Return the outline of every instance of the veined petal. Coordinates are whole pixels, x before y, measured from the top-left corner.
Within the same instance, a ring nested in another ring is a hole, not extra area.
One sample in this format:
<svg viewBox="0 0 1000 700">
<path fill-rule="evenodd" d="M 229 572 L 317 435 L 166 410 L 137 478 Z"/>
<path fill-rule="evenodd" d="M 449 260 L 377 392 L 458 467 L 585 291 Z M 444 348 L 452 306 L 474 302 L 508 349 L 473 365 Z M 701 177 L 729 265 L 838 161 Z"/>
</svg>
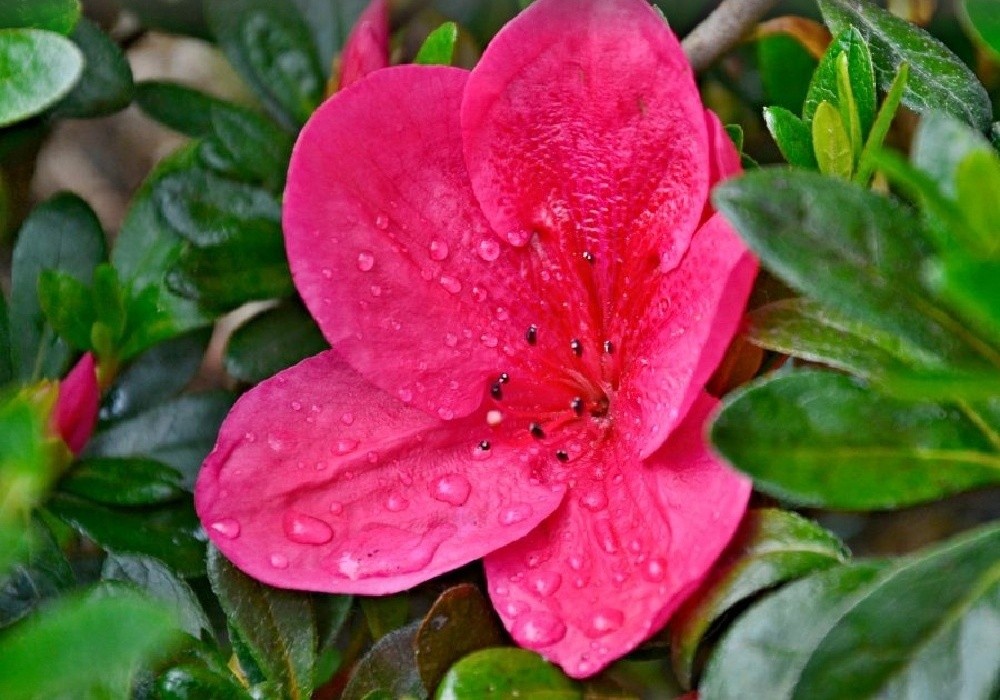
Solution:
<svg viewBox="0 0 1000 700">
<path fill-rule="evenodd" d="M 503 432 L 489 429 L 483 417 L 445 422 L 405 405 L 367 382 L 330 350 L 271 378 L 241 397 L 224 422 L 216 446 L 202 467 L 195 490 L 196 509 L 212 541 L 240 569 L 269 585 L 315 591 L 384 594 L 402 590 L 473 560 L 526 534 L 559 505 L 564 488 L 532 479 L 533 462 L 504 440 Z M 478 446 L 483 439 L 491 441 L 487 451 Z"/>
<path fill-rule="evenodd" d="M 702 579 L 730 540 L 744 512 L 751 488 L 750 480 L 734 472 L 709 452 L 703 436 L 705 420 L 716 402 L 705 395 L 660 451 L 641 464 L 631 452 L 612 449 L 605 455 L 608 471 L 599 478 L 583 480 L 568 496 L 561 507 L 529 535 L 486 557 L 486 570 L 493 602 L 514 640 L 559 664 L 571 677 L 589 676 L 632 649 L 660 628 Z"/>
<path fill-rule="evenodd" d="M 362 12 L 345 43 L 341 58 L 339 88 L 343 89 L 353 84 L 370 73 L 389 65 L 389 10 L 387 0 L 373 0 L 366 9 Z"/>
</svg>

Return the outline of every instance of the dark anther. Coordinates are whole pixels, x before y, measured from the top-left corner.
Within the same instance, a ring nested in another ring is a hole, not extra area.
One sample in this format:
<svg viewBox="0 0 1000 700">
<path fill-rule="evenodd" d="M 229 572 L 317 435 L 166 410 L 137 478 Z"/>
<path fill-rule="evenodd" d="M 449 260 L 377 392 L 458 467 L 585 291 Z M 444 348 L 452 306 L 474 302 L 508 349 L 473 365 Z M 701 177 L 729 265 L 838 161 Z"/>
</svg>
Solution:
<svg viewBox="0 0 1000 700">
<path fill-rule="evenodd" d="M 575 397 L 571 400 L 570 405 L 572 409 L 578 416 L 583 414 L 584 406 L 584 400 L 580 397 Z"/>
<path fill-rule="evenodd" d="M 532 422 L 529 427 L 530 434 L 537 439 L 542 439 L 546 436 L 541 426 L 541 424 Z"/>
<path fill-rule="evenodd" d="M 594 418 L 603 418 L 609 413 L 610 403 L 606 396 L 602 396 L 593 407 L 591 414 Z"/>
<path fill-rule="evenodd" d="M 593 263 L 595 258 L 593 254 L 589 251 L 585 251 L 581 254 L 584 260 L 589 263 Z"/>
<path fill-rule="evenodd" d="M 499 382 L 492 384 L 490 391 L 492 397 L 496 400 L 501 400 L 503 395 L 502 390 L 501 384 Z"/>
<path fill-rule="evenodd" d="M 568 452 L 562 450 L 556 451 L 556 457 L 559 461 L 563 462 L 567 462 L 569 458 Z"/>
<path fill-rule="evenodd" d="M 530 345 L 535 345 L 537 341 L 537 333 L 538 329 L 536 325 L 532 323 L 527 330 L 525 336 L 526 342 Z"/>
<path fill-rule="evenodd" d="M 484 440 L 479 443 L 479 449 L 483 451 L 487 451 L 491 449 L 491 444 L 488 440 Z"/>
<path fill-rule="evenodd" d="M 612 354 L 614 351 L 614 344 L 609 340 L 605 340 L 603 344 L 603 349 L 606 354 Z"/>
<path fill-rule="evenodd" d="M 499 375 L 499 379 L 498 380 L 500 384 L 505 384 L 509 382 L 510 381 L 510 377 L 508 373 L 504 372 Z"/>
<path fill-rule="evenodd" d="M 583 349 L 581 341 L 578 339 L 573 339 L 570 344 L 570 347 L 573 353 L 578 357 L 582 356 Z"/>
</svg>

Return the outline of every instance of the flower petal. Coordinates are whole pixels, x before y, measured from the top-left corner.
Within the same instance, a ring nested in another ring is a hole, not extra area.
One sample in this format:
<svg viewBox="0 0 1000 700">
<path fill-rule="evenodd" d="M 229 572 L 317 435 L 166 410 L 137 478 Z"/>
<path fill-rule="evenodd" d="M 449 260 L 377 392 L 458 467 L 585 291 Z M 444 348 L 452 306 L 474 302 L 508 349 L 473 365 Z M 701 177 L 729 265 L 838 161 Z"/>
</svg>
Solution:
<svg viewBox="0 0 1000 700">
<path fill-rule="evenodd" d="M 341 57 L 339 88 L 343 89 L 353 84 L 370 73 L 389 65 L 389 10 L 387 0 L 373 0 L 361 14 L 346 40 Z"/>
<path fill-rule="evenodd" d="M 551 294 L 569 301 L 570 308 L 581 306 L 569 284 L 583 285 L 583 299 L 596 304 L 596 316 L 614 309 L 622 293 L 649 275 L 649 260 L 674 264 L 683 254 L 704 210 L 709 175 L 705 118 L 692 73 L 679 44 L 660 14 L 644 0 L 537 0 L 494 38 L 470 76 L 462 107 L 463 140 L 473 187 L 486 215 L 498 233 L 534 242 L 561 275 L 551 274 Z"/>
<path fill-rule="evenodd" d="M 744 512 L 751 488 L 750 481 L 734 472 L 710 453 L 703 437 L 705 420 L 716 402 L 705 395 L 694 407 L 663 448 L 642 465 L 622 454 L 605 454 L 609 467 L 603 478 L 579 484 L 554 514 L 523 539 L 487 556 L 485 562 L 491 597 L 506 627 L 520 645 L 534 649 L 575 677 L 589 676 L 628 652 L 660 628 L 689 593 L 697 586 L 733 535 Z"/>
<path fill-rule="evenodd" d="M 241 397 L 223 424 L 217 444 L 200 471 L 195 496 L 197 511 L 211 539 L 234 564 L 252 576 L 274 586 L 318 591 L 381 594 L 402 590 L 475 559 L 526 534 L 559 505 L 564 488 L 531 481 L 532 464 L 497 431 L 491 432 L 482 416 L 446 423 L 405 405 L 366 382 L 330 350 L 273 377 Z M 488 452 L 477 447 L 482 439 L 492 440 Z"/>
<path fill-rule="evenodd" d="M 51 418 L 53 428 L 62 439 L 73 454 L 78 454 L 85 446 L 94 431 L 98 415 L 100 396 L 100 389 L 97 381 L 95 361 L 93 353 L 85 353 L 70 372 L 59 383 L 58 396 Z"/>
</svg>

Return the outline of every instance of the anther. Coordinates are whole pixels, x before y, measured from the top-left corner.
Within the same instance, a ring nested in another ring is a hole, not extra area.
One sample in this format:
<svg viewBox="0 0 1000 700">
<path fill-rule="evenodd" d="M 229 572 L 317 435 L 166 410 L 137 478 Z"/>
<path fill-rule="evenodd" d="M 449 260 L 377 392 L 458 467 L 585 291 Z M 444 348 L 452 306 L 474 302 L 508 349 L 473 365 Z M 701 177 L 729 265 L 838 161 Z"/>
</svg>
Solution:
<svg viewBox="0 0 1000 700">
<path fill-rule="evenodd" d="M 581 341 L 578 339 L 573 339 L 570 343 L 570 348 L 573 353 L 578 357 L 582 356 L 583 349 Z"/>
<path fill-rule="evenodd" d="M 613 354 L 614 350 L 614 344 L 609 340 L 605 340 L 603 344 L 603 349 L 606 354 Z"/>
<path fill-rule="evenodd" d="M 569 458 L 568 452 L 560 450 L 555 453 L 557 459 L 562 462 L 567 462 Z"/>
<path fill-rule="evenodd" d="M 531 324 L 527 330 L 525 336 L 526 342 L 530 345 L 535 345 L 537 341 L 537 333 L 538 329 L 536 324 Z"/>
<path fill-rule="evenodd" d="M 589 251 L 585 251 L 581 254 L 584 260 L 589 263 L 593 263 L 595 258 L 593 254 Z"/>
<path fill-rule="evenodd" d="M 529 425 L 529 429 L 530 433 L 534 438 L 538 439 L 542 439 L 546 436 L 541 426 L 538 422 L 534 422 Z"/>
<path fill-rule="evenodd" d="M 491 444 L 488 440 L 484 440 L 479 443 L 479 449 L 483 451 L 489 451 L 491 448 Z"/>
<path fill-rule="evenodd" d="M 503 395 L 502 390 L 501 383 L 497 382 L 492 385 L 490 391 L 492 397 L 496 400 L 501 400 Z"/>
<path fill-rule="evenodd" d="M 578 416 L 583 414 L 584 406 L 584 400 L 580 397 L 575 397 L 571 400 L 570 405 L 572 409 Z"/>
<path fill-rule="evenodd" d="M 500 384 L 505 384 L 509 382 L 510 381 L 510 377 L 508 373 L 504 372 L 499 375 L 499 376 L 498 380 Z"/>
</svg>

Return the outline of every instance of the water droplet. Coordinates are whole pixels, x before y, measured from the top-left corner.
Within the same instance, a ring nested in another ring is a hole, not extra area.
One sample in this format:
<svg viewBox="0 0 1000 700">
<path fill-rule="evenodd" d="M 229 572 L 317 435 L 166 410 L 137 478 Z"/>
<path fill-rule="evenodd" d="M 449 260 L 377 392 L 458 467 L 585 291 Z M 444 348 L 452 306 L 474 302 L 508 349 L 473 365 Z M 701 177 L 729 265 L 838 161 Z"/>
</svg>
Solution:
<svg viewBox="0 0 1000 700">
<path fill-rule="evenodd" d="M 443 420 L 451 420 L 454 416 L 454 412 L 450 409 L 446 407 L 440 407 L 437 412 L 438 416 Z"/>
<path fill-rule="evenodd" d="M 504 322 L 509 320 L 510 316 L 509 312 L 506 308 L 502 307 L 497 307 L 496 312 L 497 320 Z"/>
<path fill-rule="evenodd" d="M 409 501 L 401 495 L 395 493 L 389 495 L 385 502 L 385 508 L 391 512 L 400 512 L 409 507 Z"/>
<path fill-rule="evenodd" d="M 478 254 L 484 261 L 491 262 L 497 260 L 500 254 L 500 247 L 497 241 L 490 239 L 485 239 L 479 243 L 478 250 Z"/>
<path fill-rule="evenodd" d="M 357 260 L 357 266 L 360 271 L 367 272 L 373 269 L 375 262 L 374 255 L 368 251 L 363 251 L 359 253 Z"/>
<path fill-rule="evenodd" d="M 290 405 L 293 411 L 301 411 L 302 407 L 302 406 L 301 402 L 297 401 L 292 401 Z"/>
<path fill-rule="evenodd" d="M 334 273 L 331 268 L 322 268 L 321 275 L 326 279 L 332 279 Z"/>
<path fill-rule="evenodd" d="M 580 498 L 580 502 L 582 506 L 593 512 L 598 512 L 606 508 L 608 504 L 608 498 L 604 489 L 599 486 L 595 486 L 583 494 Z"/>
<path fill-rule="evenodd" d="M 433 240 L 429 245 L 429 256 L 436 261 L 443 261 L 449 256 L 449 246 L 445 241 L 437 240 Z"/>
<path fill-rule="evenodd" d="M 503 509 L 498 516 L 499 522 L 503 525 L 509 526 L 524 521 L 532 515 L 533 509 L 529 504 L 523 503 L 511 505 Z"/>
<path fill-rule="evenodd" d="M 531 236 L 531 232 L 528 230 L 521 229 L 519 230 L 510 230 L 506 235 L 507 241 L 512 245 L 516 247 L 521 247 L 527 244 Z"/>
<path fill-rule="evenodd" d="M 562 582 L 562 576 L 558 573 L 553 571 L 533 572 L 528 580 L 528 586 L 538 594 L 547 597 L 553 595 L 559 588 Z"/>
<path fill-rule="evenodd" d="M 567 559 L 567 563 L 571 569 L 575 571 L 579 571 L 583 568 L 584 564 L 583 558 L 577 555 L 572 555 Z"/>
<path fill-rule="evenodd" d="M 256 440 L 256 435 L 252 432 L 246 432 L 244 436 L 245 441 L 248 443 L 254 443 Z"/>
<path fill-rule="evenodd" d="M 271 566 L 277 569 L 285 569 L 289 566 L 289 562 L 287 558 L 283 555 L 279 554 L 272 554 L 269 559 Z"/>
<path fill-rule="evenodd" d="M 666 575 L 666 563 L 663 559 L 657 558 L 650 558 L 644 565 L 642 571 L 644 578 L 652 582 L 658 582 L 663 580 Z"/>
<path fill-rule="evenodd" d="M 494 428 L 500 426 L 503 420 L 503 415 L 501 411 L 493 409 L 488 411 L 486 417 L 486 421 L 489 426 Z"/>
<path fill-rule="evenodd" d="M 382 293 L 382 288 L 378 285 L 372 285 L 370 288 L 370 292 L 373 297 L 380 297 Z"/>
<path fill-rule="evenodd" d="M 341 455 L 349 453 L 356 449 L 359 444 L 357 440 L 346 438 L 337 441 L 336 446 L 336 452 Z"/>
<path fill-rule="evenodd" d="M 406 388 L 404 388 L 399 390 L 397 394 L 400 399 L 404 403 L 410 403 L 413 399 L 413 395 L 412 391 Z"/>
<path fill-rule="evenodd" d="M 461 291 L 462 287 L 461 283 L 455 278 L 448 276 L 441 276 L 438 281 L 444 289 L 453 294 L 457 294 Z"/>
<path fill-rule="evenodd" d="M 480 339 L 484 346 L 491 348 L 495 348 L 499 345 L 499 341 L 497 337 L 491 334 L 483 334 Z"/>
<path fill-rule="evenodd" d="M 367 452 L 367 459 L 370 464 L 375 464 L 379 461 L 379 457 L 378 453 L 374 451 Z"/>
<path fill-rule="evenodd" d="M 587 636 L 593 638 L 604 636 L 619 629 L 622 625 L 624 621 L 624 614 L 619 610 L 608 608 L 603 608 L 594 613 L 584 631 Z"/>
<path fill-rule="evenodd" d="M 325 522 L 315 517 L 292 511 L 288 511 L 283 518 L 283 528 L 286 536 L 291 540 L 301 544 L 320 545 L 330 541 L 333 536 L 333 529 Z"/>
<path fill-rule="evenodd" d="M 354 418 L 353 414 L 349 412 L 345 412 L 341 417 L 341 421 L 344 425 L 351 426 L 354 422 Z"/>
<path fill-rule="evenodd" d="M 444 342 L 446 346 L 452 348 L 456 347 L 458 343 L 458 336 L 452 333 L 447 333 L 445 336 Z"/>
<path fill-rule="evenodd" d="M 471 484 L 467 478 L 459 474 L 448 474 L 439 478 L 433 482 L 431 492 L 432 497 L 438 500 L 454 506 L 460 506 L 466 504 L 471 492 Z"/>
<path fill-rule="evenodd" d="M 511 634 L 518 643 L 525 647 L 533 649 L 549 646 L 563 639 L 567 630 L 566 625 L 552 613 L 542 611 L 523 613 L 517 617 L 511 629 Z"/>
<path fill-rule="evenodd" d="M 375 220 L 375 226 L 380 230 L 386 230 L 389 225 L 389 220 L 387 215 L 383 214 L 379 214 Z"/>
<path fill-rule="evenodd" d="M 334 515 L 340 515 L 343 511 L 343 504 L 337 501 L 332 501 L 329 506 L 329 512 Z"/>
<path fill-rule="evenodd" d="M 617 539 L 611 525 L 610 521 L 603 519 L 597 521 L 594 525 L 595 533 L 602 548 L 607 554 L 613 554 L 618 551 L 618 544 Z"/>
<path fill-rule="evenodd" d="M 229 539 L 234 539 L 239 536 L 241 529 L 239 522 L 231 518 L 227 518 L 214 522 L 210 525 L 210 529 Z"/>
</svg>

